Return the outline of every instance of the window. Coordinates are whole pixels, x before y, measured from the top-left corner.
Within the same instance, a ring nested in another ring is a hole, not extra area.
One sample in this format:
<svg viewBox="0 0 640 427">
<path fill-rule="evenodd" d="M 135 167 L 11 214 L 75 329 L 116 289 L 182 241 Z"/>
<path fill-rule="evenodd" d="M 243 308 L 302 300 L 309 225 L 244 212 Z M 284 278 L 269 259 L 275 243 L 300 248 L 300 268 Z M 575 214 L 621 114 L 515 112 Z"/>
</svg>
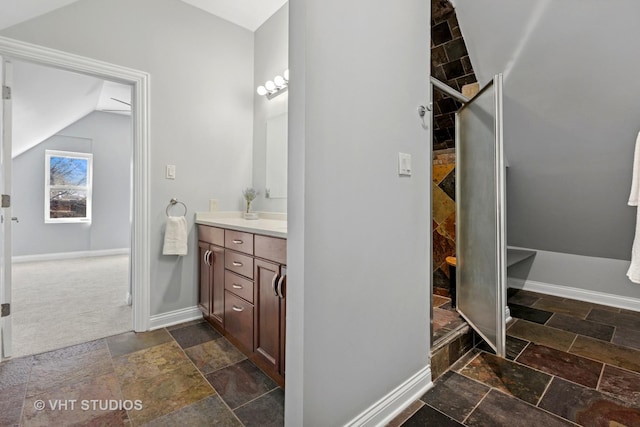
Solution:
<svg viewBox="0 0 640 427">
<path fill-rule="evenodd" d="M 91 222 L 92 178 L 92 153 L 80 153 L 46 150 L 45 155 L 45 223 Z"/>
</svg>

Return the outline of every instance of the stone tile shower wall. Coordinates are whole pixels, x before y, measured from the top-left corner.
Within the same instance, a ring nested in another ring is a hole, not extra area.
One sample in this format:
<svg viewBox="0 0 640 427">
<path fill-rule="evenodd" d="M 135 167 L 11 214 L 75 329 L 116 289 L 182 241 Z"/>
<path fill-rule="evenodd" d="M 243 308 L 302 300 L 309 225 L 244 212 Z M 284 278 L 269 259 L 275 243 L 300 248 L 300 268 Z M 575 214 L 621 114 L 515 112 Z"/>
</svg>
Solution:
<svg viewBox="0 0 640 427">
<path fill-rule="evenodd" d="M 444 258 L 456 255 L 455 237 L 455 113 L 463 104 L 434 89 L 433 96 L 433 135 L 433 182 L 432 186 L 433 220 L 433 289 L 436 294 L 449 296 L 449 269 Z M 448 0 L 432 0 L 431 55 L 431 75 L 460 92 L 465 85 L 477 82 L 453 6 Z"/>
<path fill-rule="evenodd" d="M 449 268 L 445 261 L 446 257 L 455 255 L 455 222 L 456 216 L 455 193 L 455 150 L 440 150 L 433 158 L 432 195 L 433 217 L 432 221 L 433 231 L 433 292 L 438 295 L 449 296 Z"/>
</svg>

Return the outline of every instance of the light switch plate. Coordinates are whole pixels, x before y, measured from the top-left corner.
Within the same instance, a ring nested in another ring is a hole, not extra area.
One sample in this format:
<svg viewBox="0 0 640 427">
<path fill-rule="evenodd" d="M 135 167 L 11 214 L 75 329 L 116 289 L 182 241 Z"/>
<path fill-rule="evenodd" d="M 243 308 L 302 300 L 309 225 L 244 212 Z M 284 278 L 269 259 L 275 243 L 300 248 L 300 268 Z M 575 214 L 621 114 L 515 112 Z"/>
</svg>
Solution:
<svg viewBox="0 0 640 427">
<path fill-rule="evenodd" d="M 175 179 L 176 177 L 176 166 L 174 165 L 166 165 L 166 179 Z"/>
<path fill-rule="evenodd" d="M 399 176 L 412 176 L 412 167 L 411 162 L 412 158 L 410 154 L 399 152 L 398 155 L 398 172 Z"/>
</svg>

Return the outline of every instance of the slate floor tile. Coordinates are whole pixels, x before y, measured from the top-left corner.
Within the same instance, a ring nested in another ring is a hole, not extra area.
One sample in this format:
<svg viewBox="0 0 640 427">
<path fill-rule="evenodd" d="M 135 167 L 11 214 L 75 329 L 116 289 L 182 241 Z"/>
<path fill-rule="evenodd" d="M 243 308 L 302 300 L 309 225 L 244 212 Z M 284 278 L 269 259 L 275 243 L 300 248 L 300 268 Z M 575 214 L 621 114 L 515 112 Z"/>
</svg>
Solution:
<svg viewBox="0 0 640 427">
<path fill-rule="evenodd" d="M 410 405 L 384 427 L 399 427 L 405 425 L 404 423 L 412 416 L 421 408 L 426 404 L 420 400 L 416 400 L 410 404 Z"/>
<path fill-rule="evenodd" d="M 556 427 L 573 425 L 560 418 L 527 404 L 522 401 L 502 393 L 493 388 L 465 421 L 465 425 L 471 427 L 505 426 L 514 427 L 530 427 L 535 426 Z"/>
<path fill-rule="evenodd" d="M 84 378 L 76 382 L 66 383 L 56 388 L 48 390 L 35 396 L 29 397 L 25 400 L 22 425 L 26 427 L 31 425 L 54 426 L 71 425 L 80 423 L 84 424 L 97 417 L 105 416 L 105 412 L 98 407 L 82 407 L 80 402 L 84 400 L 89 401 L 93 400 L 102 401 L 114 400 L 121 401 L 122 397 L 116 375 L 112 373 L 105 375 Z M 114 425 L 123 425 L 127 418 L 125 409 L 119 410 L 115 418 L 123 421 Z M 46 404 L 43 409 L 37 410 L 35 404 L 36 400 L 41 400 Z M 57 402 L 67 402 L 64 408 L 57 406 Z"/>
<path fill-rule="evenodd" d="M 597 389 L 614 396 L 635 406 L 640 408 L 640 374 L 611 366 L 605 365 L 601 381 Z"/>
<path fill-rule="evenodd" d="M 592 311 L 592 305 L 585 302 L 573 300 L 563 300 L 559 301 L 555 299 L 550 299 L 545 297 L 536 302 L 533 306 L 535 308 L 556 313 L 561 313 L 566 314 L 583 319 Z"/>
<path fill-rule="evenodd" d="M 559 378 L 554 378 L 540 403 L 539 407 L 549 411 L 566 419 L 581 425 L 596 426 L 633 426 L 640 425 L 640 409 L 608 396 L 598 391 L 575 384 Z"/>
<path fill-rule="evenodd" d="M 575 317 L 559 313 L 555 313 L 545 325 L 548 326 L 586 336 L 606 341 L 610 341 L 614 332 L 614 328 L 613 326 L 587 320 L 579 319 Z"/>
<path fill-rule="evenodd" d="M 172 340 L 171 335 L 164 329 L 159 329 L 154 331 L 138 333 L 134 332 L 130 332 L 123 334 L 113 336 L 106 339 L 111 355 L 114 357 L 130 353 L 168 342 Z"/>
<path fill-rule="evenodd" d="M 27 389 L 26 396 L 32 396 L 51 389 L 56 389 L 64 385 L 80 381 L 84 379 L 114 373 L 112 362 L 105 344 L 102 342 L 97 345 L 79 346 L 74 346 L 35 356 Z"/>
<path fill-rule="evenodd" d="M 566 379 L 592 388 L 596 387 L 603 367 L 602 363 L 551 348 L 531 343 L 516 360 L 518 362 L 544 372 L 561 377 Z"/>
<path fill-rule="evenodd" d="M 402 427 L 422 427 L 427 426 L 450 427 L 459 427 L 464 425 L 428 405 L 424 405 L 403 424 Z"/>
<path fill-rule="evenodd" d="M 233 427 L 242 427 L 242 425 L 232 412 L 224 404 L 218 396 L 211 396 L 171 413 L 155 419 L 143 425 L 146 427 L 163 427 L 186 426 L 206 426 Z"/>
<path fill-rule="evenodd" d="M 593 309 L 586 318 L 592 321 L 627 329 L 638 330 L 640 329 L 640 317 L 627 312 L 623 313 L 616 313 L 599 309 Z"/>
<path fill-rule="evenodd" d="M 170 333 L 182 348 L 184 349 L 210 341 L 221 337 L 220 333 L 216 332 L 208 323 L 203 322 L 169 331 Z"/>
<path fill-rule="evenodd" d="M 247 357 L 242 353 L 228 341 L 224 337 L 186 349 L 185 351 L 188 356 L 196 366 L 203 374 L 207 374 L 219 369 L 238 362 Z"/>
<path fill-rule="evenodd" d="M 509 292 L 512 294 L 508 296 L 508 304 L 516 304 L 524 306 L 531 306 L 540 299 L 540 296 L 537 294 L 522 290 L 513 290 L 516 292 Z M 510 288 L 509 291 L 513 291 Z"/>
<path fill-rule="evenodd" d="M 510 313 L 512 317 L 522 319 L 541 324 L 545 324 L 553 314 L 552 312 L 546 311 L 517 304 L 509 303 Z"/>
<path fill-rule="evenodd" d="M 640 350 L 640 330 L 629 329 L 620 327 L 616 327 L 614 335 L 612 341 L 613 343 Z"/>
<path fill-rule="evenodd" d="M 500 358 L 492 354 L 482 352 L 465 367 L 459 372 L 470 378 L 474 379 L 534 405 L 538 402 L 551 378 L 551 376 L 528 367 L 505 359 Z"/>
<path fill-rule="evenodd" d="M 272 391 L 242 406 L 234 411 L 236 415 L 246 427 L 280 427 L 284 426 L 284 392 L 281 388 L 277 388 Z"/>
<path fill-rule="evenodd" d="M 122 392 L 124 399 L 135 401 L 140 400 L 142 404 L 142 410 L 129 411 L 129 415 L 134 425 L 139 425 L 192 404 L 204 398 L 215 394 L 213 389 L 192 364 L 184 364 L 176 369 L 148 378 L 122 385 Z"/>
<path fill-rule="evenodd" d="M 506 336 L 506 358 L 510 360 L 514 360 L 530 342 L 523 340 L 510 336 Z M 475 347 L 485 351 L 489 353 L 495 354 L 495 351 L 484 341 L 483 341 Z"/>
<path fill-rule="evenodd" d="M 640 372 L 640 350 L 633 349 L 579 335 L 571 348 L 570 352 L 578 355 L 603 362 L 611 365 L 638 372 Z"/>
<path fill-rule="evenodd" d="M 462 422 L 486 394 L 490 389 L 490 387 L 468 378 L 452 371 L 448 371 L 434 383 L 434 387 L 427 391 L 420 399 L 434 408 L 456 420 Z"/>
<path fill-rule="evenodd" d="M 206 378 L 230 408 L 234 409 L 276 388 L 277 384 L 272 379 L 267 376 L 249 360 L 243 360 L 243 361 L 208 374 Z"/>
<path fill-rule="evenodd" d="M 576 338 L 576 334 L 560 330 L 524 320 L 519 319 L 507 329 L 507 335 L 550 347 L 563 351 L 567 351 Z"/>
<path fill-rule="evenodd" d="M 166 343 L 114 358 L 113 359 L 113 365 L 121 383 L 125 386 L 134 382 L 155 377 L 155 376 L 172 371 L 190 363 L 188 358 L 181 349 L 175 342 L 171 341 Z"/>
</svg>

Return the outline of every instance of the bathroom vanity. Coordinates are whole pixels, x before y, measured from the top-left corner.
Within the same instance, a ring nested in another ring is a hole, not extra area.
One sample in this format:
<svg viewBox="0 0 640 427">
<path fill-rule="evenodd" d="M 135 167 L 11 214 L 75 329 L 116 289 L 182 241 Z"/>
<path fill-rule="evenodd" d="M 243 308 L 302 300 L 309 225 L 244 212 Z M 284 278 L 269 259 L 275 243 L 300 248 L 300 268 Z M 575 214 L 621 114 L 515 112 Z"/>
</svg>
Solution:
<svg viewBox="0 0 640 427">
<path fill-rule="evenodd" d="M 199 307 L 205 319 L 242 351 L 280 385 L 284 387 L 285 359 L 285 314 L 287 283 L 286 278 L 286 221 L 275 219 L 245 220 L 238 214 L 198 214 L 196 218 L 199 254 Z"/>
</svg>

